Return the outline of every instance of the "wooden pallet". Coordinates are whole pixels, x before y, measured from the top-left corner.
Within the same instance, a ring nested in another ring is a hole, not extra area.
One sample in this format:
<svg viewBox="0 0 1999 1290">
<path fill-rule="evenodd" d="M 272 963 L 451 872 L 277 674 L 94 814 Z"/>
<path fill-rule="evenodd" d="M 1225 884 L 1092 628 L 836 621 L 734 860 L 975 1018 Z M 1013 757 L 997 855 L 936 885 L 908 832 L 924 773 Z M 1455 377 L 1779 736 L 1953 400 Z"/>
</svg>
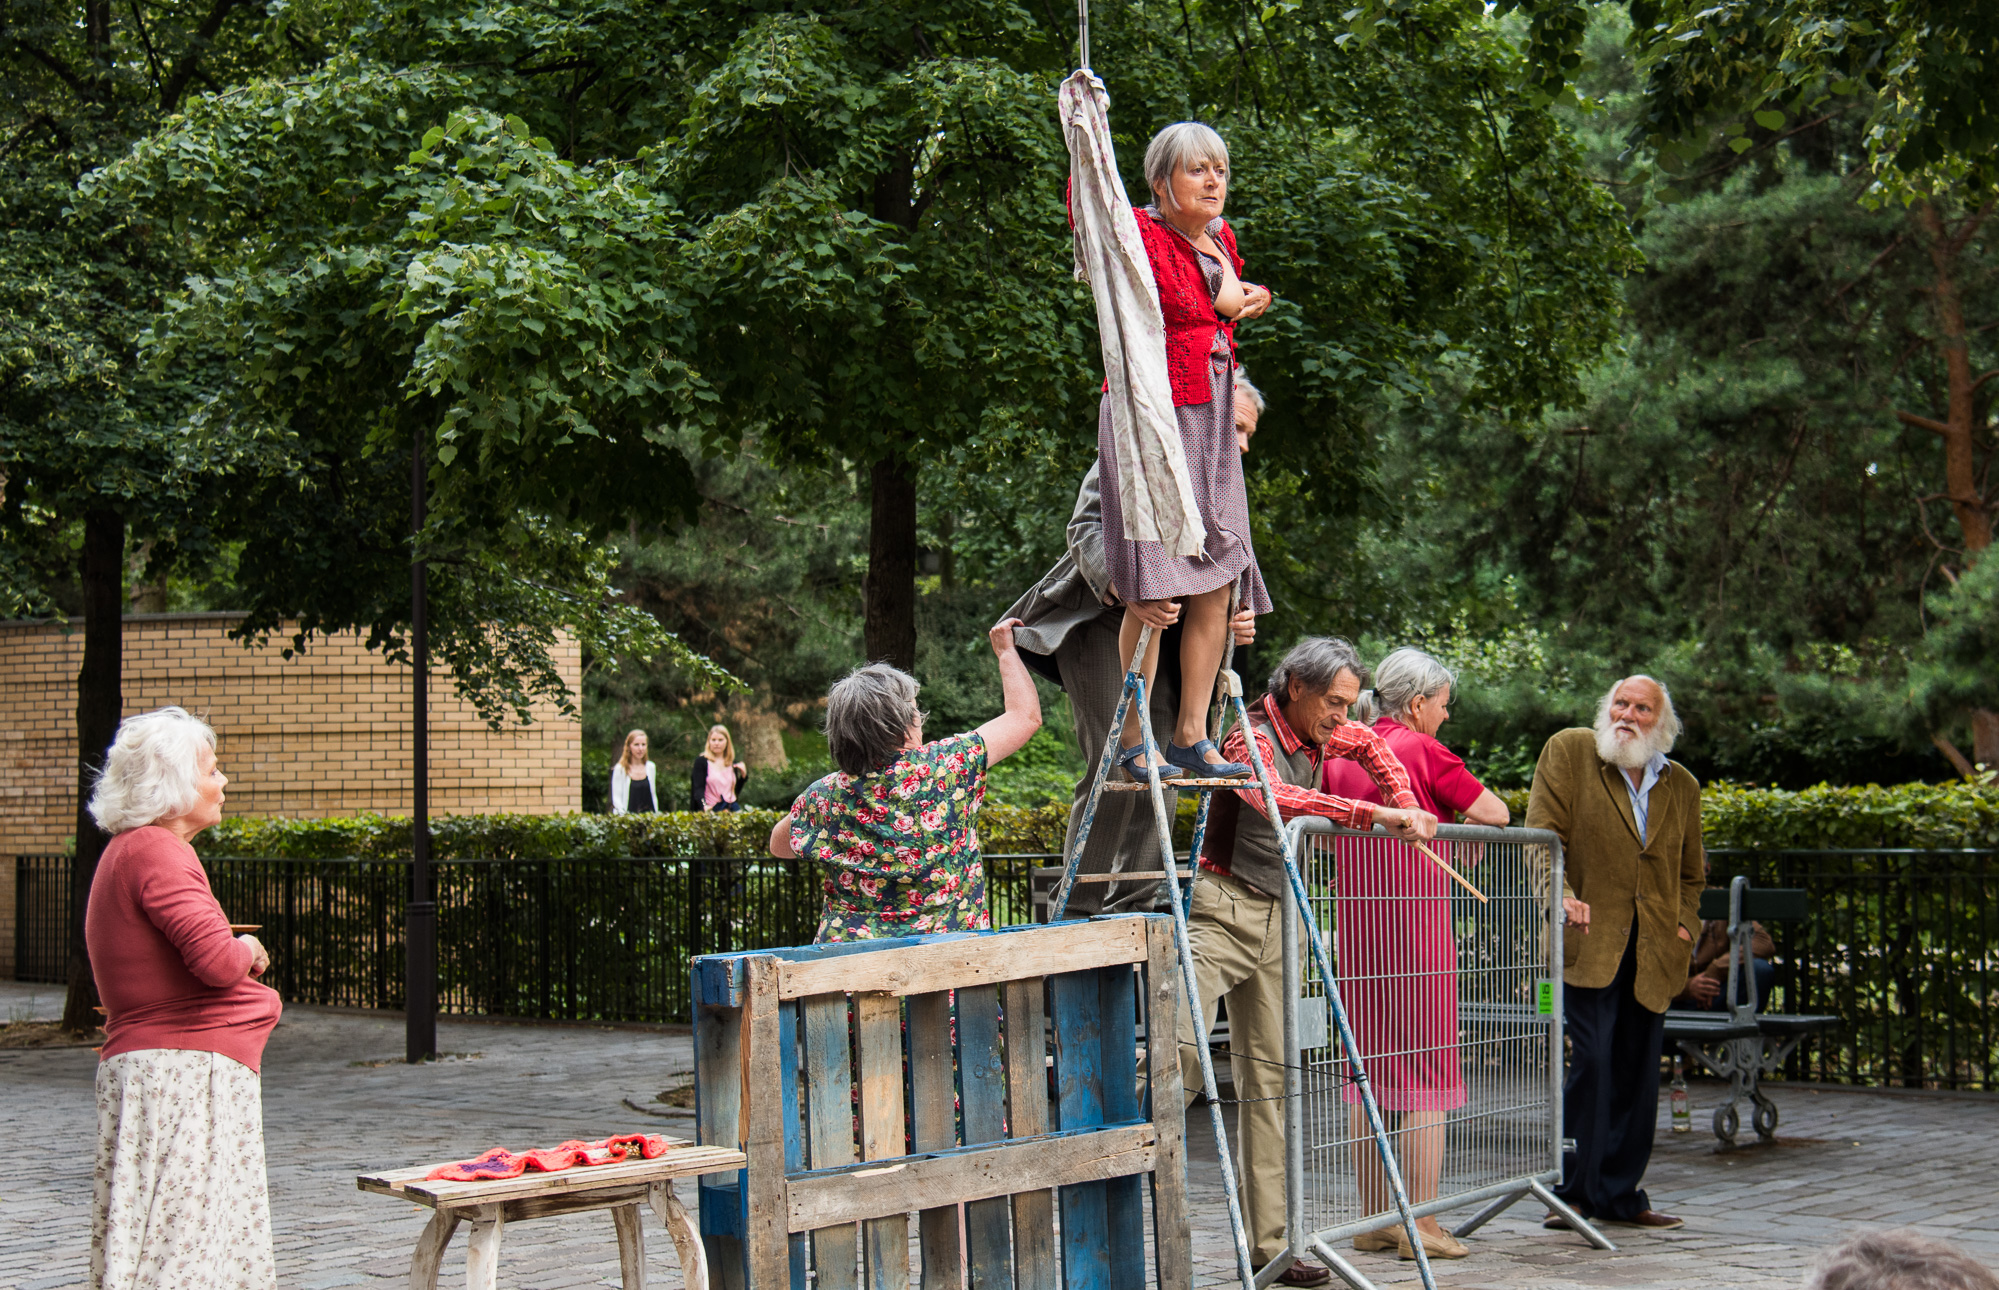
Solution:
<svg viewBox="0 0 1999 1290">
<path fill-rule="evenodd" d="M 959 1286 L 962 1267 L 971 1290 L 1133 1290 L 1147 1285 L 1142 1186 L 1151 1187 L 1155 1253 L 1151 1282 L 1164 1290 L 1192 1286 L 1175 1017 L 1180 979 L 1172 923 L 1164 916 L 1121 916 L 1043 926 L 700 957 L 693 965 L 698 1140 L 744 1151 L 742 1171 L 702 1178 L 700 1218 L 714 1284 L 722 1290 L 806 1290 L 809 1263 L 817 1290 L 899 1290 L 910 1283 L 909 1213 L 916 1212 L 924 1290 Z M 1140 1082 L 1139 1043 L 1150 1078 Z M 1052 1087 L 1046 1036 L 1053 1031 Z"/>
</svg>

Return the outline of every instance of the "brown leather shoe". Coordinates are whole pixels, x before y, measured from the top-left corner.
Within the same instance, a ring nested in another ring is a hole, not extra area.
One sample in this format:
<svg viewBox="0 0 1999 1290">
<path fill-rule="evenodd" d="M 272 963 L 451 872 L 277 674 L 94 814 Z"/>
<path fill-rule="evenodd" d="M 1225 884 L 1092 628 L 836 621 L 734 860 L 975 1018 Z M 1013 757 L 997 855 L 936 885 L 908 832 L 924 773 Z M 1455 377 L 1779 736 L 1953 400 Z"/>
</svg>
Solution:
<svg viewBox="0 0 1999 1290">
<path fill-rule="evenodd" d="M 1296 1287 L 1316 1287 L 1326 1285 L 1331 1279 L 1331 1271 L 1319 1264 L 1304 1260 L 1294 1262 L 1275 1278 L 1272 1284 Z"/>
<path fill-rule="evenodd" d="M 1615 1225 L 1655 1231 L 1664 1231 L 1677 1229 L 1684 1226 L 1684 1220 L 1654 1210 L 1648 1209 L 1629 1219 L 1603 1219 L 1598 1221 Z"/>
<path fill-rule="evenodd" d="M 1544 1217 L 1542 1225 L 1545 1229 L 1554 1230 L 1572 1230 L 1568 1219 L 1557 1212 L 1551 1210 Z"/>
</svg>

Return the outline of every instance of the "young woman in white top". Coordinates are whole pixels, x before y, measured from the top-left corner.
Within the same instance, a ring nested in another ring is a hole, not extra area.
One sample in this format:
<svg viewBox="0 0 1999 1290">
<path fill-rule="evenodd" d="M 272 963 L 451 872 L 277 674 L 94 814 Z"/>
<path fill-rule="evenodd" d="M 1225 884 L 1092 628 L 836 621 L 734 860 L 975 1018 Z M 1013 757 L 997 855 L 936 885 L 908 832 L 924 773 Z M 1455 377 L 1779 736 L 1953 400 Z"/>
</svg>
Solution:
<svg viewBox="0 0 1999 1290">
<path fill-rule="evenodd" d="M 693 762 L 690 778 L 690 809 L 696 811 L 735 811 L 745 809 L 736 797 L 749 778 L 746 764 L 736 759 L 732 738 L 726 726 L 716 724 L 708 732 L 704 754 Z"/>
<path fill-rule="evenodd" d="M 646 732 L 634 728 L 625 738 L 619 759 L 612 767 L 610 781 L 611 814 L 659 811 L 661 807 L 656 789 L 657 783 L 654 766 L 648 759 L 649 744 Z"/>
</svg>

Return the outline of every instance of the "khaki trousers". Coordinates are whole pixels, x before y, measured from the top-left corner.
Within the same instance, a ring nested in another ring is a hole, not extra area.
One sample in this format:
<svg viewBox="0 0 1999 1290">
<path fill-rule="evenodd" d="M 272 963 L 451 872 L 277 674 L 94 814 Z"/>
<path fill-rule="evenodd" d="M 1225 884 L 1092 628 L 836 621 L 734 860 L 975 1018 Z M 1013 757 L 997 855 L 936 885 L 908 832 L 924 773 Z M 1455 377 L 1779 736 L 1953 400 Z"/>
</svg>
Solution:
<svg viewBox="0 0 1999 1290">
<path fill-rule="evenodd" d="M 1194 885 L 1188 928 L 1202 1005 L 1203 1033 L 1197 1041 L 1187 1009 L 1180 1009 L 1179 1034 L 1183 1081 L 1189 1104 L 1203 1088 L 1196 1045 L 1215 1026 L 1218 999 L 1227 998 L 1232 1073 L 1238 1109 L 1234 1143 L 1241 1198 L 1253 1264 L 1260 1267 L 1285 1251 L 1284 1064 L 1289 1060 L 1283 1049 L 1282 902 L 1232 878 L 1202 871 Z"/>
</svg>

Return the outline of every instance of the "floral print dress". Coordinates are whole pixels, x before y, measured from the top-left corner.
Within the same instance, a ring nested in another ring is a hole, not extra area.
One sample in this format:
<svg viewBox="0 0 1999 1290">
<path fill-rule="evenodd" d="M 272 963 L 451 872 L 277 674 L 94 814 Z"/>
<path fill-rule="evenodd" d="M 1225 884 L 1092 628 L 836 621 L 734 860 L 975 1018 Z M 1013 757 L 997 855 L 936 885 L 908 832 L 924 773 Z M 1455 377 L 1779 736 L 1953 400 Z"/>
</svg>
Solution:
<svg viewBox="0 0 1999 1290">
<path fill-rule="evenodd" d="M 815 940 L 819 943 L 989 929 L 985 873 L 975 823 L 986 793 L 987 750 L 982 737 L 973 732 L 934 741 L 907 752 L 884 769 L 860 777 L 838 771 L 815 782 L 791 808 L 793 846 L 800 856 L 825 868 L 824 909 Z"/>
</svg>

